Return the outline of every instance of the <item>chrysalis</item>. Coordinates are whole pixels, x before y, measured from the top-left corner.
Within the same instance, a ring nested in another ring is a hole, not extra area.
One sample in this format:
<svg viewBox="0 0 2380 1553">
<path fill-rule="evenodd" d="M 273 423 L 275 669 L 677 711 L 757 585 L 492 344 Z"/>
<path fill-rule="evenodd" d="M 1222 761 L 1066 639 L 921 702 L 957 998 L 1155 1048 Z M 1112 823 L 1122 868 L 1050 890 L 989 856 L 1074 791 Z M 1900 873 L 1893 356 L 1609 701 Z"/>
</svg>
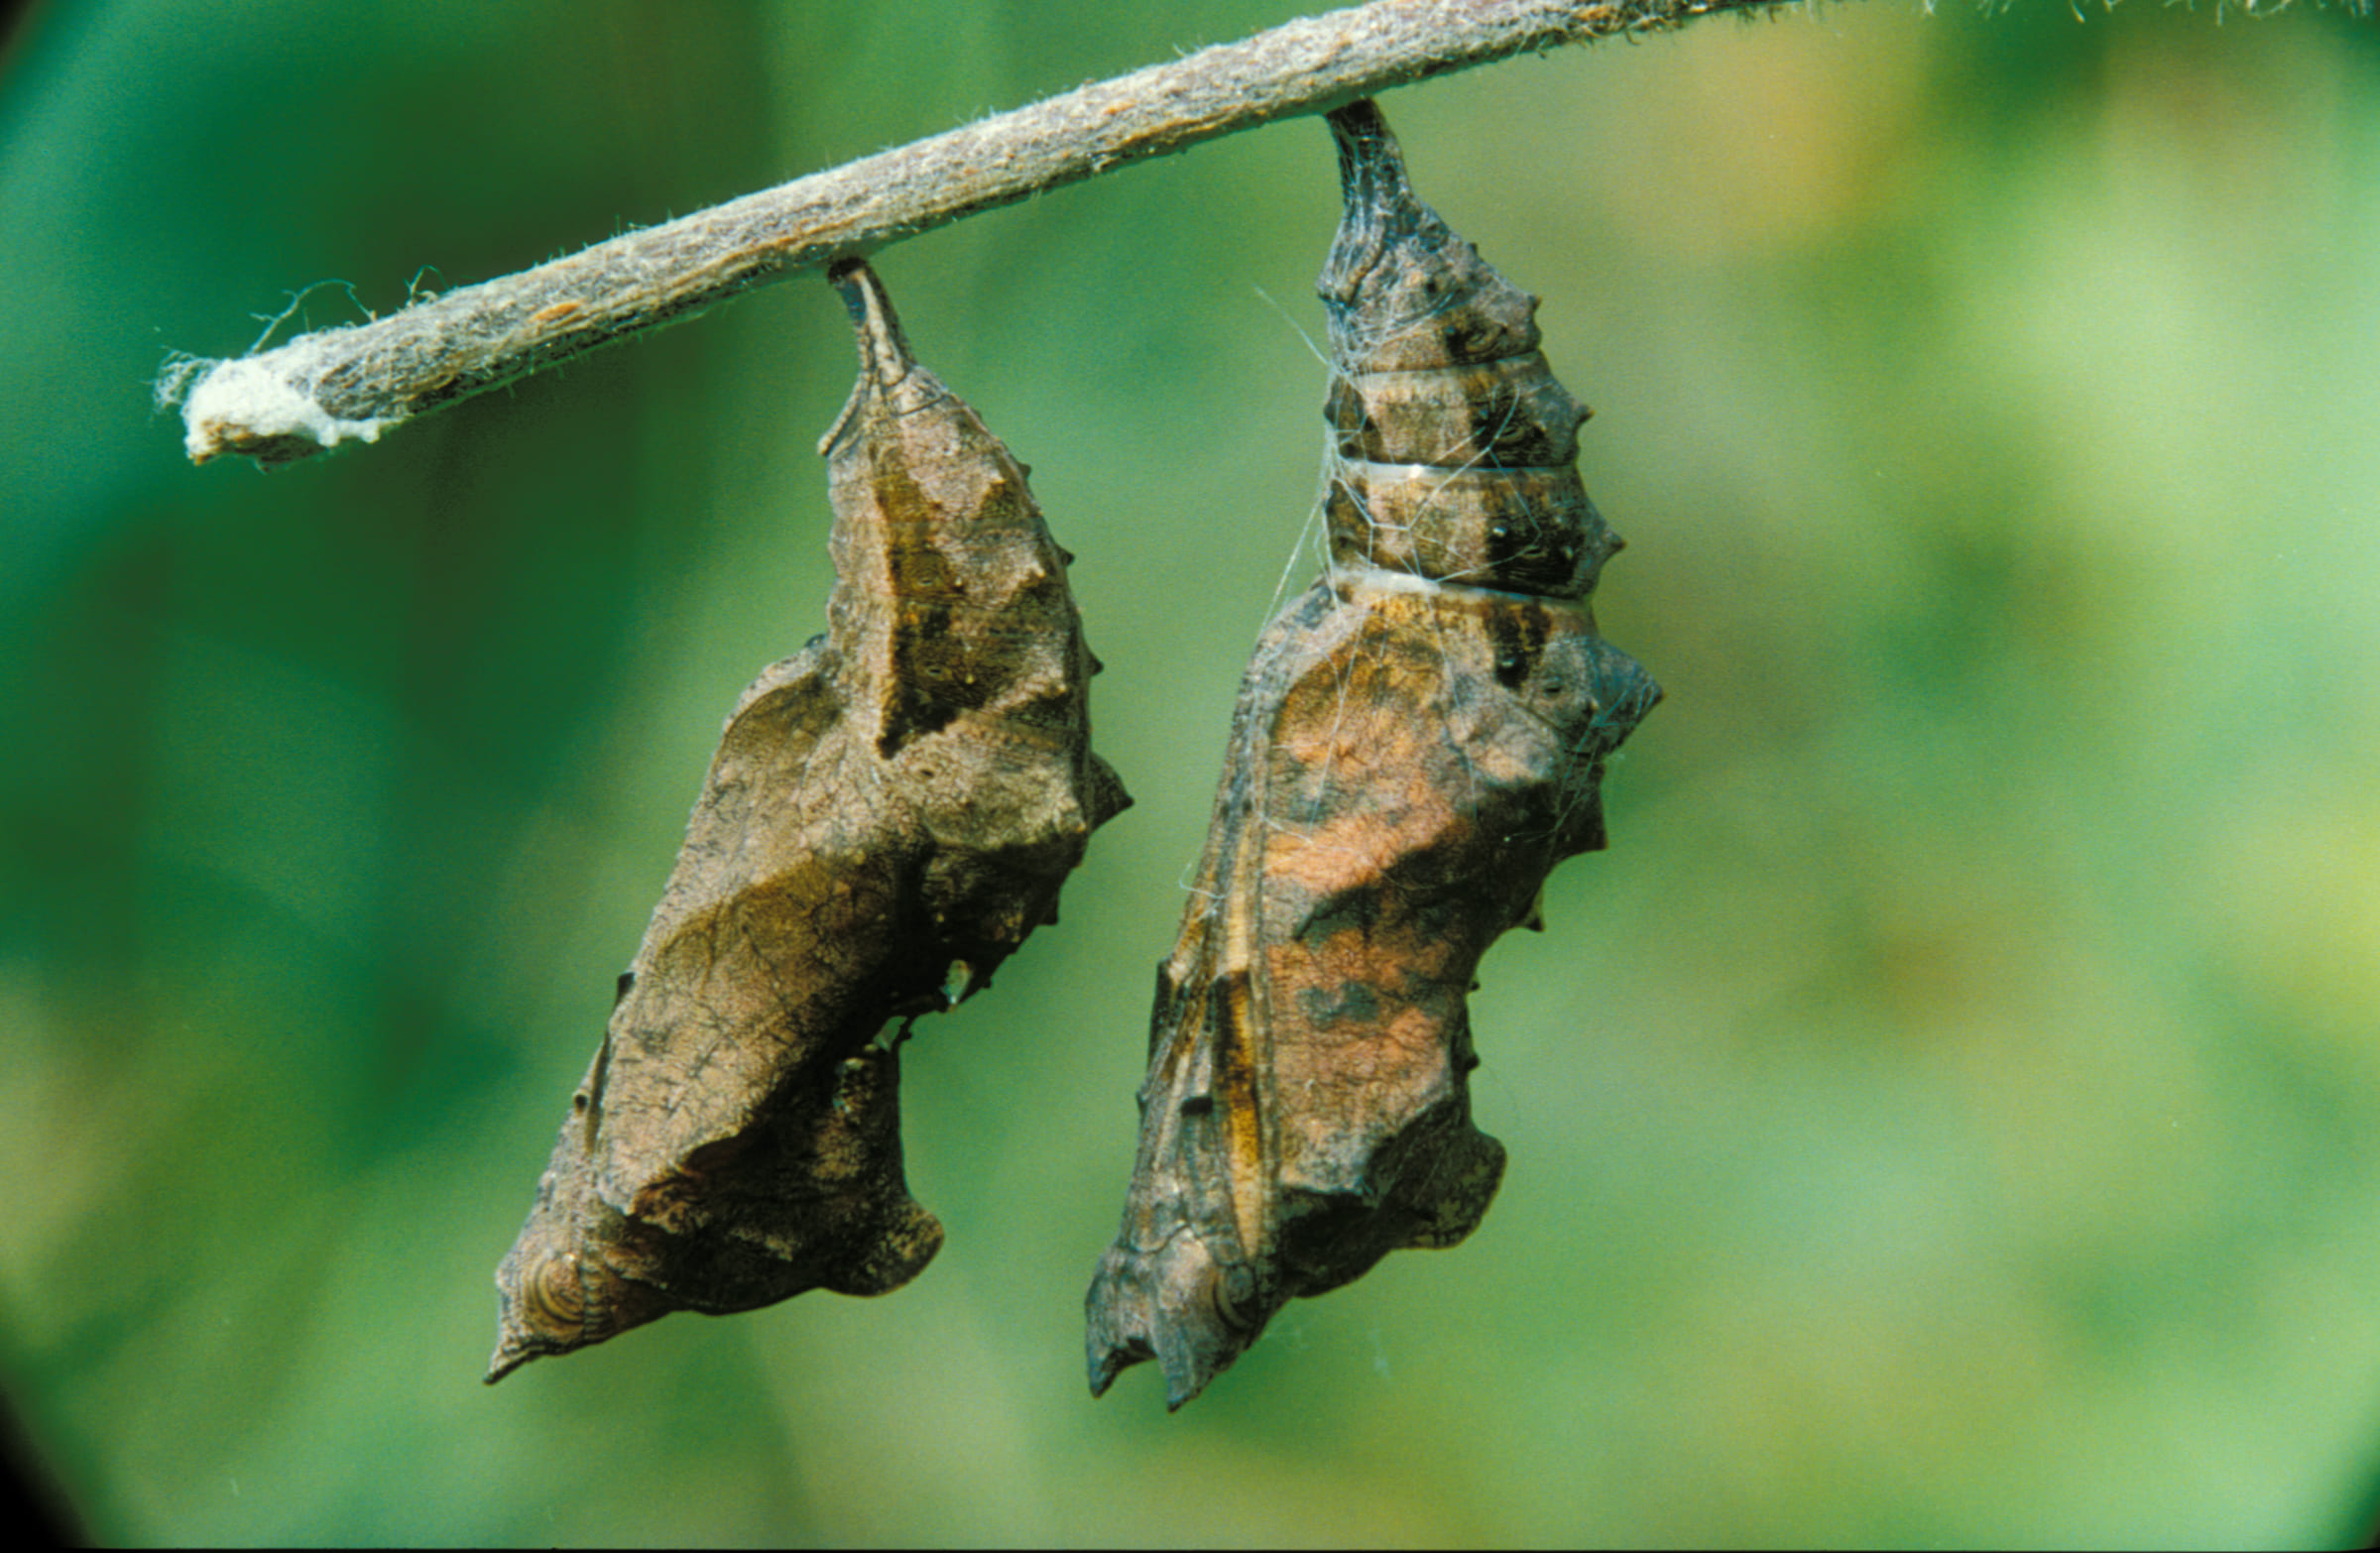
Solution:
<svg viewBox="0 0 2380 1553">
<path fill-rule="evenodd" d="M 1104 1254 L 1087 1300 L 1089 1380 L 1096 1395 L 1128 1365 L 1156 1358 L 1176 1408 L 1236 1360 L 1287 1300 L 1344 1285 L 1395 1248 L 1452 1246 L 1477 1226 L 1500 1180 L 1505 1151 L 1472 1124 L 1466 1074 L 1476 1065 L 1466 1006 L 1478 959 L 1505 929 L 1529 922 L 1543 880 L 1560 859 L 1605 845 L 1600 785 L 1606 760 L 1660 695 L 1639 665 L 1598 637 L 1586 595 L 1617 542 L 1589 502 L 1575 468 L 1577 427 L 1588 414 L 1552 377 L 1539 351 L 1534 299 L 1512 287 L 1409 190 L 1398 150 L 1373 104 L 1362 101 L 1333 114 L 1346 213 L 1320 284 L 1332 335 L 1327 573 L 1263 632 L 1241 690 L 1204 859 L 1174 954 L 1159 967 L 1137 1164 L 1117 1243 Z"/>
<path fill-rule="evenodd" d="M 761 674 L 732 712 L 671 878 L 621 990 L 604 1041 L 572 1103 L 529 1220 L 497 1274 L 502 1306 L 491 1382 L 529 1360 L 593 1344 L 678 1308 L 720 1314 L 766 1305 L 817 1286 L 855 1295 L 885 1292 L 912 1278 L 940 1248 L 941 1225 L 907 1193 L 898 1131 L 896 1046 L 875 1043 L 884 1027 L 975 993 L 1038 924 L 1054 920 L 1057 896 L 1092 831 L 1130 802 L 1114 773 L 1090 751 L 1086 684 L 1098 666 L 1083 641 L 1065 564 L 1026 488 L 1026 470 L 933 375 L 916 364 L 876 275 L 854 260 L 829 273 L 855 321 L 861 372 L 850 402 L 820 447 L 830 461 L 836 576 L 826 635 Z"/>
</svg>

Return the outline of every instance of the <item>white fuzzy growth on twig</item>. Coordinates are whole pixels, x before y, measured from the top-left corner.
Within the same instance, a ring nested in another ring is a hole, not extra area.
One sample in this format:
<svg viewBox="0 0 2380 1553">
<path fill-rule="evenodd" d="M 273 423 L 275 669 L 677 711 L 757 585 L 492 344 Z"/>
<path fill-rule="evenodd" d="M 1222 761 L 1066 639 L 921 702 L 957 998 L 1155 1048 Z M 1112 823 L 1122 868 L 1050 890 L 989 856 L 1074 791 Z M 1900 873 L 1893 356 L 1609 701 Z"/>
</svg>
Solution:
<svg viewBox="0 0 2380 1553">
<path fill-rule="evenodd" d="M 343 418 L 328 412 L 310 392 L 315 373 L 306 370 L 331 360 L 336 329 L 300 338 L 266 362 L 254 356 L 214 361 L 186 357 L 169 363 L 155 389 L 160 410 L 180 403 L 185 425 L 185 451 L 194 464 L 227 453 L 247 455 L 265 463 L 331 448 L 346 440 L 376 441 L 390 421 L 382 418 Z"/>
</svg>

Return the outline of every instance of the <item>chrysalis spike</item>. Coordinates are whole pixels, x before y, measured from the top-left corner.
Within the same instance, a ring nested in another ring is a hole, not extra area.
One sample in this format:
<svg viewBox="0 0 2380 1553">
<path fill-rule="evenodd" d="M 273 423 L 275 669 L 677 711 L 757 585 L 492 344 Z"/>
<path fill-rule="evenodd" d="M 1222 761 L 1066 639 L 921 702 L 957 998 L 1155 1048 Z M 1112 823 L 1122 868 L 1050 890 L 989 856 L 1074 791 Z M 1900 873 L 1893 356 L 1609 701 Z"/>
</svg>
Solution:
<svg viewBox="0 0 2380 1553">
<path fill-rule="evenodd" d="M 1346 215 L 1319 288 L 1326 299 L 1341 299 L 1353 293 L 1400 230 L 1410 230 L 1427 210 L 1413 197 L 1400 150 L 1374 100 L 1362 98 L 1325 116 L 1336 145 Z"/>
<path fill-rule="evenodd" d="M 915 395 L 923 403 L 943 393 L 931 375 L 918 372 L 916 361 L 892 303 L 877 274 L 863 259 L 851 258 L 838 261 L 828 269 L 828 280 L 840 298 L 853 326 L 860 370 L 850 399 L 817 446 L 821 455 L 829 455 L 850 428 L 866 402 L 875 394 L 892 394 L 908 386 L 924 391 Z"/>
<path fill-rule="evenodd" d="M 863 378 L 872 377 L 887 389 L 898 384 L 916 364 L 895 310 L 878 276 L 864 260 L 849 259 L 837 262 L 828 272 L 829 281 L 841 298 L 854 328 Z"/>
</svg>

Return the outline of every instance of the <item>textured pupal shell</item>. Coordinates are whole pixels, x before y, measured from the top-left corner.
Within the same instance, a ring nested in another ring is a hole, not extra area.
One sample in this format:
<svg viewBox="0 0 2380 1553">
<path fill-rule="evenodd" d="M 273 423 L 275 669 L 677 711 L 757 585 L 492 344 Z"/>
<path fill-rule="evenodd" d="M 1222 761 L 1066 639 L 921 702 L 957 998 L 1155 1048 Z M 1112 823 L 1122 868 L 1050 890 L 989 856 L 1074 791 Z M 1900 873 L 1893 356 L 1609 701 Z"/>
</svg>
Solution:
<svg viewBox="0 0 2380 1553">
<path fill-rule="evenodd" d="M 862 369 L 852 399 L 828 438 L 837 577 L 825 636 L 762 673 L 733 710 L 678 858 L 516 1245 L 499 1269 L 500 1337 L 489 1378 L 681 1308 L 717 1314 L 769 1304 L 814 1287 L 871 1295 L 905 1283 L 936 1254 L 943 1231 L 905 1187 L 897 1115 L 898 1060 L 875 1040 L 890 1022 L 941 1009 L 981 987 L 1035 926 L 1054 919 L 1059 890 L 1094 828 L 1130 802 L 1113 773 L 1089 751 L 1088 680 L 1095 670 L 1066 582 L 1066 557 L 1043 527 L 1020 464 L 911 354 L 875 274 L 854 263 L 833 274 L 855 322 Z"/>
<path fill-rule="evenodd" d="M 1505 1150 L 1473 1124 L 1467 1076 L 1476 1063 L 1467 1004 L 1479 959 L 1503 931 L 1530 920 L 1544 879 L 1560 859 L 1604 846 L 1604 764 L 1660 694 L 1641 667 L 1598 636 L 1584 597 L 1616 541 L 1596 516 L 1572 467 L 1582 411 L 1536 355 L 1535 306 L 1410 193 L 1394 143 L 1368 101 L 1334 114 L 1348 211 L 1321 285 L 1334 339 L 1329 572 L 1266 628 L 1242 685 L 1208 842 L 1174 952 L 1159 968 L 1135 1173 L 1118 1239 L 1103 1256 L 1087 1300 L 1089 1380 L 1099 1393 L 1130 1364 L 1156 1359 L 1177 1407 L 1237 1359 L 1288 1298 L 1322 1293 L 1362 1274 L 1393 1249 L 1453 1246 L 1479 1224 L 1500 1181 Z"/>
<path fill-rule="evenodd" d="M 1334 443 L 1325 511 L 1334 562 L 1490 588 L 1579 599 L 1589 595 L 1602 562 L 1619 546 L 1588 498 L 1575 467 L 1578 428 L 1590 414 L 1554 377 L 1538 347 L 1537 299 L 1512 286 L 1411 191 L 1396 144 L 1374 105 L 1363 101 L 1333 115 L 1348 210 L 1319 287 L 1330 318 L 1334 379 L 1326 410 Z"/>
</svg>

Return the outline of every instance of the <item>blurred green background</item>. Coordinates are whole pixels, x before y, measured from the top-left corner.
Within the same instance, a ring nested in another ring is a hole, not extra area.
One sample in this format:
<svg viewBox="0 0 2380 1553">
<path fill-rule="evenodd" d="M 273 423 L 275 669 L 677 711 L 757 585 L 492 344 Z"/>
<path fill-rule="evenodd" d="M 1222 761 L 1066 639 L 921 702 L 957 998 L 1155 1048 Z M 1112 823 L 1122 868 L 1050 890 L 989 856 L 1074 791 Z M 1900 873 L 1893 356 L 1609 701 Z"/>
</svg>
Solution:
<svg viewBox="0 0 2380 1553">
<path fill-rule="evenodd" d="M 2314 1545 L 2346 1537 L 2380 1473 L 2380 23 L 2336 11 L 1856 4 L 1514 61 L 1388 98 L 1421 191 L 1544 305 L 1550 358 L 1597 417 L 1582 467 L 1629 549 L 1605 573 L 1603 623 L 1670 691 L 1611 775 L 1612 849 L 1555 876 L 1545 936 L 1514 934 L 1486 963 L 1475 1104 L 1514 1162 L 1482 1232 L 1291 1310 L 1208 1395 L 1172 1418 L 1146 1367 L 1096 1405 L 1083 1392 L 1079 1300 L 1129 1180 L 1152 965 L 1172 940 L 1245 653 L 1277 599 L 1309 576 L 1323 380 L 1312 288 L 1337 212 L 1324 131 L 1293 121 L 966 222 L 879 257 L 920 352 L 1029 463 L 1102 657 L 1097 742 L 1137 795 L 992 995 L 922 1026 L 905 1059 L 909 1179 L 950 1240 L 913 1286 L 875 1302 L 818 1294 L 727 1321 L 682 1315 L 485 1389 L 492 1285 L 665 872 L 724 713 L 753 672 L 823 626 L 825 429 L 853 370 L 841 309 L 814 277 L 291 471 L 188 467 L 146 386 L 169 349 L 236 355 L 300 287 L 313 327 L 455 286 L 1291 16 L 1278 1 L 642 5 L 594 0 L 358 7 L 89 0 L 35 8 L 0 75 L 0 719 L 8 734 L 0 935 L 0 1385 L 87 1533 L 119 1543 L 1307 1542 Z"/>
</svg>

